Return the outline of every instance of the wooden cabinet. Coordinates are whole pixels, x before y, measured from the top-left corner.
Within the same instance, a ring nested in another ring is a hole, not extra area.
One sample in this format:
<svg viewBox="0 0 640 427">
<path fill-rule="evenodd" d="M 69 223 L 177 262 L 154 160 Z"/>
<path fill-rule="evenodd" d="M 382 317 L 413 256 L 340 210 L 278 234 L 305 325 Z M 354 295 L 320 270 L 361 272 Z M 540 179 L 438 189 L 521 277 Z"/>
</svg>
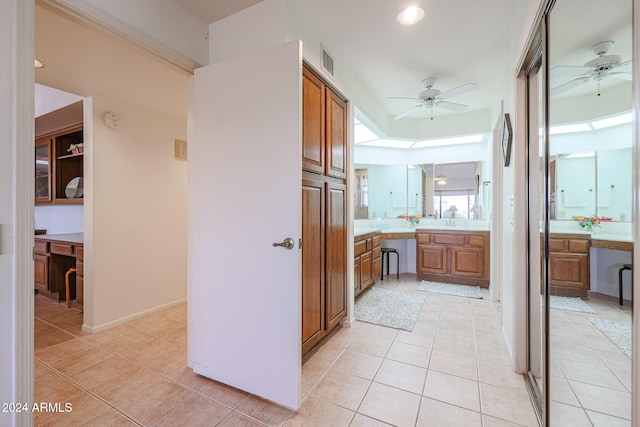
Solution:
<svg viewBox="0 0 640 427">
<path fill-rule="evenodd" d="M 549 239 L 549 279 L 550 291 L 552 295 L 574 297 L 588 298 L 588 292 L 590 288 L 590 251 L 591 241 L 590 236 L 579 234 L 552 234 Z"/>
<path fill-rule="evenodd" d="M 347 315 L 347 259 L 346 248 L 347 240 L 346 217 L 346 185 L 330 181 L 322 176 L 310 176 L 304 175 L 302 185 L 303 240 L 302 257 L 302 346 L 304 354 L 331 331 Z"/>
<path fill-rule="evenodd" d="M 347 175 L 347 102 L 331 88 L 323 82 L 319 76 L 306 66 L 303 69 L 303 127 L 302 164 L 303 170 L 345 180 Z"/>
<path fill-rule="evenodd" d="M 83 179 L 84 162 L 82 112 L 82 101 L 36 118 L 35 125 L 36 132 L 35 149 L 35 204 L 83 204 L 82 192 L 71 193 L 67 194 L 67 186 L 76 178 Z M 82 144 L 79 148 L 77 144 Z"/>
<path fill-rule="evenodd" d="M 416 266 L 419 279 L 441 282 L 470 285 L 477 285 L 483 287 L 489 287 L 490 269 L 489 232 L 456 230 L 417 230 L 416 234 L 417 244 L 417 255 Z"/>
<path fill-rule="evenodd" d="M 47 235 L 37 236 L 34 242 L 33 256 L 34 260 L 34 288 L 41 295 L 60 301 L 66 300 L 65 274 L 71 267 L 76 268 L 76 274 L 70 275 L 70 285 L 71 299 L 75 299 L 82 303 L 84 270 L 83 265 L 83 253 L 82 232 L 62 235 Z"/>
<path fill-rule="evenodd" d="M 381 236 L 380 232 L 373 232 L 354 237 L 354 263 L 358 271 L 358 275 L 354 275 L 354 285 L 355 295 L 357 296 L 374 284 L 380 276 L 380 248 Z"/>
<path fill-rule="evenodd" d="M 306 353 L 336 327 L 347 314 L 348 285 L 347 242 L 346 127 L 347 103 L 305 64 L 303 71 L 303 83 L 302 206 L 302 354 Z"/>
</svg>

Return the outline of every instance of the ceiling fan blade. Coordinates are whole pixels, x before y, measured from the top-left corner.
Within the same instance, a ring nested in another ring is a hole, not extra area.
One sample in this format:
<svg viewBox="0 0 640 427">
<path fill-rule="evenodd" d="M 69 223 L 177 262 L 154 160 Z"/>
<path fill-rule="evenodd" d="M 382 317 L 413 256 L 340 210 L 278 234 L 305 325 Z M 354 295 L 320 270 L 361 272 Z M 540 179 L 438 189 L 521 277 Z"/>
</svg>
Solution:
<svg viewBox="0 0 640 427">
<path fill-rule="evenodd" d="M 418 102 L 423 102 L 423 100 L 419 98 L 411 97 L 387 97 L 387 99 L 397 99 L 410 100 Z"/>
<path fill-rule="evenodd" d="M 593 67 L 575 66 L 557 66 L 551 69 L 551 77 L 575 77 L 587 74 L 589 74 L 593 71 Z"/>
<path fill-rule="evenodd" d="M 445 101 L 440 101 L 435 104 L 436 107 L 446 109 L 451 111 L 460 112 L 465 110 L 469 107 L 467 105 Z"/>
<path fill-rule="evenodd" d="M 629 61 L 625 61 L 620 63 L 616 66 L 616 68 L 624 66 L 629 65 L 634 61 L 630 60 L 627 60 Z"/>
<path fill-rule="evenodd" d="M 446 91 L 439 94 L 437 98 L 441 99 L 445 99 L 465 93 L 478 88 L 478 85 L 473 83 L 467 83 L 452 89 Z"/>
<path fill-rule="evenodd" d="M 415 106 L 408 110 L 393 118 L 395 120 L 397 120 L 404 117 L 408 115 L 414 111 L 422 107 L 424 105 L 422 104 Z"/>
<path fill-rule="evenodd" d="M 632 81 L 632 73 L 624 72 L 612 72 L 609 74 L 613 77 L 624 80 L 631 81 Z"/>
<path fill-rule="evenodd" d="M 553 96 L 564 92 L 585 83 L 589 81 L 589 77 L 579 77 L 579 78 L 571 80 L 553 88 L 550 91 L 550 95 Z"/>
</svg>

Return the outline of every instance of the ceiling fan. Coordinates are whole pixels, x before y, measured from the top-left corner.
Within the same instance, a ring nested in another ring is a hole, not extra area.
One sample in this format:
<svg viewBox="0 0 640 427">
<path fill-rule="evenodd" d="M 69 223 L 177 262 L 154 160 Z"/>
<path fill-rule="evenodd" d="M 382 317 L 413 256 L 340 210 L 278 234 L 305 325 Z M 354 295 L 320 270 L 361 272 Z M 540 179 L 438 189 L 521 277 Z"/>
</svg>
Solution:
<svg viewBox="0 0 640 427">
<path fill-rule="evenodd" d="M 406 97 L 390 97 L 387 99 L 402 99 L 411 100 L 419 104 L 404 112 L 394 117 L 395 120 L 402 118 L 416 110 L 423 107 L 431 109 L 431 120 L 433 120 L 433 108 L 435 107 L 457 112 L 463 111 L 467 109 L 468 105 L 450 102 L 444 100 L 477 89 L 479 85 L 472 83 L 467 83 L 449 90 L 443 92 L 433 88 L 437 78 L 425 78 L 422 82 L 426 89 L 420 92 L 416 98 Z"/>
<path fill-rule="evenodd" d="M 617 68 L 630 64 L 631 60 L 621 62 L 621 56 L 616 54 L 607 55 L 608 51 L 614 43 L 613 41 L 604 41 L 591 46 L 590 51 L 599 57 L 589 61 L 582 66 L 556 66 L 551 71 L 551 77 L 577 77 L 549 90 L 551 95 L 557 95 L 587 82 L 592 79 L 598 81 L 598 96 L 600 96 L 600 80 L 610 77 L 631 81 L 632 77 L 632 73 L 612 71 Z"/>
</svg>

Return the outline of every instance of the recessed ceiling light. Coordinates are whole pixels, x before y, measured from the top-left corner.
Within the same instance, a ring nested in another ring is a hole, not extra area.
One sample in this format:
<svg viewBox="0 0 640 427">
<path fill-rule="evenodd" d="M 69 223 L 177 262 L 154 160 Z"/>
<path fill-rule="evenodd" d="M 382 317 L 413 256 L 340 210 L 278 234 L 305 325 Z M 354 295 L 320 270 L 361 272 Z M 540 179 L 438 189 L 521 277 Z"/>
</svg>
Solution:
<svg viewBox="0 0 640 427">
<path fill-rule="evenodd" d="M 400 24 L 405 25 L 412 25 L 420 21 L 424 16 L 424 10 L 417 6 L 413 6 L 405 9 L 397 15 L 396 19 Z"/>
<path fill-rule="evenodd" d="M 34 67 L 37 68 L 42 68 L 44 67 L 43 63 L 36 59 L 34 59 Z"/>
</svg>

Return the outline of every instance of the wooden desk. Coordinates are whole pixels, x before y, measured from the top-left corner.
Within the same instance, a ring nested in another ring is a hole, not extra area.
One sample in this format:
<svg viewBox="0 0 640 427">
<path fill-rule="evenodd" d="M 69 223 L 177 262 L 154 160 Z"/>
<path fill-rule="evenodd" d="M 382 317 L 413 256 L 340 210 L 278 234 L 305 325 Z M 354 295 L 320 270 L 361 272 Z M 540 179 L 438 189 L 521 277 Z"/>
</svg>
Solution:
<svg viewBox="0 0 640 427">
<path fill-rule="evenodd" d="M 66 300 L 65 283 L 65 274 L 69 268 L 74 267 L 78 271 L 70 277 L 70 285 L 71 299 L 75 299 L 79 303 L 83 303 L 83 262 L 84 258 L 83 233 L 70 233 L 68 234 L 52 234 L 36 235 L 34 239 L 34 288 L 42 295 L 60 301 Z"/>
</svg>

